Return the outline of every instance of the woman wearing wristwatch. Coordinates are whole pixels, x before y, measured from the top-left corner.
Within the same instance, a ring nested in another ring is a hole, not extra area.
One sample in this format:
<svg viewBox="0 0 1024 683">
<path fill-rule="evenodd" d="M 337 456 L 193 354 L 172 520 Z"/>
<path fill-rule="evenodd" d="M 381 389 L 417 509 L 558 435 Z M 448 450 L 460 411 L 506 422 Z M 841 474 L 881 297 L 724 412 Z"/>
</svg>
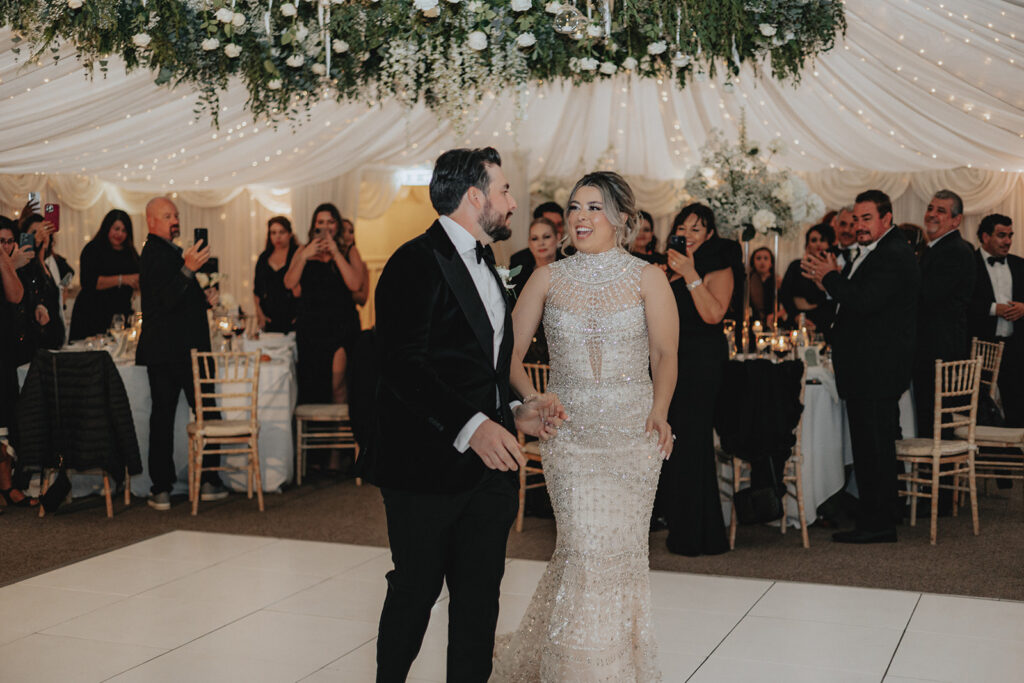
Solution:
<svg viewBox="0 0 1024 683">
<path fill-rule="evenodd" d="M 134 245 L 132 221 L 125 211 L 114 209 L 107 213 L 94 237 L 82 250 L 80 260 L 80 274 L 81 290 L 75 302 L 71 318 L 69 340 L 72 341 L 108 332 L 115 314 L 121 314 L 127 321 L 132 313 L 132 296 L 138 288 L 139 278 L 139 256 Z"/>
<path fill-rule="evenodd" d="M 695 202 L 685 207 L 674 219 L 672 233 L 686 238 L 686 254 L 670 248 L 666 255 L 671 288 L 675 296 L 679 317 L 679 377 L 668 414 L 668 420 L 676 439 L 672 455 L 663 468 L 655 514 L 664 517 L 670 527 L 666 546 L 673 553 L 691 556 L 726 552 L 728 545 L 720 501 L 713 443 L 714 411 L 728 354 L 722 323 L 732 297 L 734 276 L 723 240 L 717 237 L 713 210 Z"/>
</svg>

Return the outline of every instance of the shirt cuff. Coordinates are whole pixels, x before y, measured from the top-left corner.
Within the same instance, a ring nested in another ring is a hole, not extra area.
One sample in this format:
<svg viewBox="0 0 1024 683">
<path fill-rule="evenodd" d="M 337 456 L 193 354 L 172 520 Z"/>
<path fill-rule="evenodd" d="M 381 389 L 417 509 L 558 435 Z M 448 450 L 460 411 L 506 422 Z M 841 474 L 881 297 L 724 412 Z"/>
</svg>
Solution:
<svg viewBox="0 0 1024 683">
<path fill-rule="evenodd" d="M 990 307 L 989 314 L 991 316 L 997 316 L 997 303 L 993 302 Z"/>
<path fill-rule="evenodd" d="M 181 270 L 182 274 L 188 278 L 192 278 L 195 276 L 195 272 L 185 266 L 182 266 L 180 270 Z"/>
<path fill-rule="evenodd" d="M 484 413 L 478 412 L 466 423 L 457 436 L 453 444 L 458 452 L 463 453 L 468 449 L 470 440 L 480 425 L 488 419 Z"/>
</svg>

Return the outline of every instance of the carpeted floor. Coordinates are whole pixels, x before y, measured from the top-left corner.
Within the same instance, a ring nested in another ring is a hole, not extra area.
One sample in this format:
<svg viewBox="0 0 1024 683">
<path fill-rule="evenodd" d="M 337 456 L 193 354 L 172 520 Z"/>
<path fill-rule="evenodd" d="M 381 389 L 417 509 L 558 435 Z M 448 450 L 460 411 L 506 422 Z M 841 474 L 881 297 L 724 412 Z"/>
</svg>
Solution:
<svg viewBox="0 0 1024 683">
<path fill-rule="evenodd" d="M 1024 498 L 1019 484 L 1011 491 L 996 491 L 994 486 L 980 499 L 981 536 L 972 536 L 969 513 L 939 520 L 938 546 L 929 546 L 927 519 L 914 528 L 902 527 L 899 543 L 855 547 L 831 543 L 829 529 L 810 528 L 811 549 L 803 549 L 796 529 L 783 536 L 776 527 L 739 527 L 736 550 L 721 556 L 689 558 L 672 555 L 664 548 L 665 531 L 651 535 L 651 567 L 657 569 L 695 573 L 894 589 L 1024 600 Z M 139 498 L 128 508 L 115 500 L 115 518 L 107 520 L 101 498 L 84 499 L 40 520 L 34 511 L 8 507 L 0 517 L 0 586 L 175 529 L 180 529 L 383 546 L 388 543 L 380 492 L 372 486 L 355 487 L 354 481 L 315 480 L 300 488 L 266 496 L 266 512 L 259 514 L 255 503 L 238 494 L 218 503 L 202 503 L 198 517 L 191 517 L 185 500 L 176 500 L 171 512 L 154 512 Z M 523 533 L 511 532 L 507 555 L 517 558 L 547 560 L 554 548 L 555 536 L 554 520 L 527 518 Z"/>
</svg>

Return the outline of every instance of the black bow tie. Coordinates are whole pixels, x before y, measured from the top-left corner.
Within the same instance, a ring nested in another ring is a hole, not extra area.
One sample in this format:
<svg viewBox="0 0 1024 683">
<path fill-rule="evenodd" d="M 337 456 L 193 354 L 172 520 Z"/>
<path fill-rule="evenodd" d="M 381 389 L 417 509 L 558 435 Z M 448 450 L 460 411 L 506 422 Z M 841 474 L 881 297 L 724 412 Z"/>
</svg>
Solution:
<svg viewBox="0 0 1024 683">
<path fill-rule="evenodd" d="M 485 262 L 492 266 L 495 264 L 495 258 L 491 246 L 489 245 L 484 246 L 481 242 L 477 241 L 475 245 L 475 251 L 477 262 Z"/>
<path fill-rule="evenodd" d="M 1005 264 L 1006 262 L 1006 256 L 999 257 L 993 256 L 988 256 L 987 259 L 989 265 L 995 265 L 996 263 Z"/>
</svg>

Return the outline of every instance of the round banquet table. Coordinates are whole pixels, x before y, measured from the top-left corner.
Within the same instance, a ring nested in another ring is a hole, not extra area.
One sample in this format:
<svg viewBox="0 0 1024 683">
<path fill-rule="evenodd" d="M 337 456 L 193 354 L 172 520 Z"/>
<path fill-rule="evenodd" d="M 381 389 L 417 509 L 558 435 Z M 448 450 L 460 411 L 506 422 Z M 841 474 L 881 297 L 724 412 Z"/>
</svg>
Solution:
<svg viewBox="0 0 1024 683">
<path fill-rule="evenodd" d="M 263 488 L 264 492 L 275 492 L 292 478 L 294 466 L 294 446 L 292 418 L 297 398 L 294 365 L 290 357 L 261 362 L 257 413 L 260 425 L 259 450 Z M 148 474 L 149 422 L 151 407 L 150 389 L 146 368 L 129 362 L 118 362 L 117 367 L 127 393 L 140 449 L 143 473 L 131 477 L 131 490 L 134 495 L 144 497 L 149 496 L 151 480 Z M 187 494 L 187 443 L 186 428 L 190 418 L 190 410 L 182 392 L 176 409 L 174 432 L 174 460 L 177 480 L 172 494 Z M 102 491 L 102 477 L 94 475 L 79 475 L 72 473 L 72 497 L 80 497 Z M 230 490 L 246 492 L 246 472 L 221 472 L 221 478 Z M 246 456 L 242 454 L 222 456 L 224 465 L 244 467 Z M 28 369 L 27 364 L 18 368 L 19 384 L 23 383 Z M 230 410 L 223 410 L 223 418 L 231 419 Z"/>
</svg>

